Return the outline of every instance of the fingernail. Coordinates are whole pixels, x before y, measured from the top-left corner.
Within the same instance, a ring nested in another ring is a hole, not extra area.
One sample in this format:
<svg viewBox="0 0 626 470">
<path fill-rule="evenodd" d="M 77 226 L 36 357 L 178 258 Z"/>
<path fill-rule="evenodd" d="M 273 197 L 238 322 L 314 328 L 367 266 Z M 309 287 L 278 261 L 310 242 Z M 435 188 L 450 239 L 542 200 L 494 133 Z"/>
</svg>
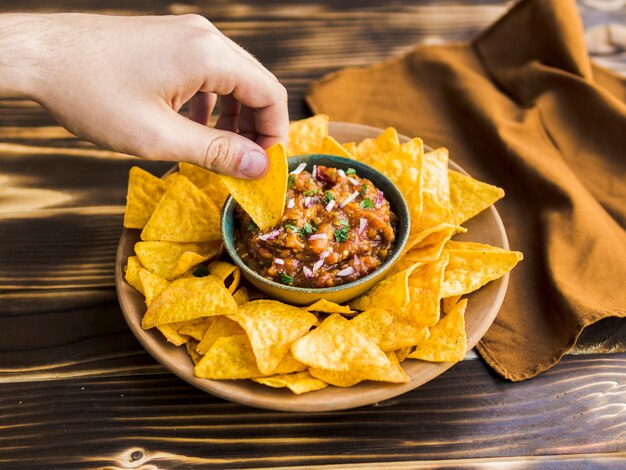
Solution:
<svg viewBox="0 0 626 470">
<path fill-rule="evenodd" d="M 264 154 L 256 150 L 250 150 L 244 154 L 239 169 L 242 174 L 246 176 L 254 178 L 259 177 L 264 174 L 268 163 L 267 158 Z"/>
</svg>

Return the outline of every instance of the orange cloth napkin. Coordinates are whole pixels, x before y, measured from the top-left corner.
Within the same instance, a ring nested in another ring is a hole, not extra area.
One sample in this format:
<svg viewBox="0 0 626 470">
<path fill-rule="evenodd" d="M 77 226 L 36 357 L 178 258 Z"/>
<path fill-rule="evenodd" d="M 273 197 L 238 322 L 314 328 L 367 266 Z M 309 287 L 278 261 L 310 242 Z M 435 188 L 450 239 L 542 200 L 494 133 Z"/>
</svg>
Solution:
<svg viewBox="0 0 626 470">
<path fill-rule="evenodd" d="M 512 249 L 523 251 L 525 258 L 511 275 L 507 296 L 495 322 L 476 349 L 497 372 L 513 381 L 528 379 L 554 365 L 572 347 L 585 327 L 608 316 L 626 317 L 626 81 L 591 63 L 585 48 L 581 21 L 574 0 L 524 0 L 471 43 L 418 47 L 405 56 L 363 68 L 346 69 L 329 75 L 313 85 L 306 100 L 314 112 L 330 114 L 332 120 L 356 122 L 382 127 L 393 126 L 405 135 L 421 137 L 430 147 L 449 147 L 451 157 L 477 179 L 502 186 L 508 195 L 497 206 L 506 227 Z"/>
</svg>

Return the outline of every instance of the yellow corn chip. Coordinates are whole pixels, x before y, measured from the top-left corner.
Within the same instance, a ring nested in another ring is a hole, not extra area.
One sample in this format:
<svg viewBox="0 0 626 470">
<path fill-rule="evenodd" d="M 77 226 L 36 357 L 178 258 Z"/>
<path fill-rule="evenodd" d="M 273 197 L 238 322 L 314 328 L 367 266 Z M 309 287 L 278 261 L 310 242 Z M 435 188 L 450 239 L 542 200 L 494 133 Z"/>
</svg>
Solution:
<svg viewBox="0 0 626 470">
<path fill-rule="evenodd" d="M 408 280 L 410 296 L 410 303 L 403 309 L 398 312 L 410 321 L 417 325 L 426 326 L 432 326 L 438 322 L 440 314 L 440 300 L 442 297 L 442 288 L 445 268 L 448 262 L 448 256 L 444 255 L 440 260 L 430 263 L 418 264 L 413 270 Z"/>
<path fill-rule="evenodd" d="M 462 360 L 466 353 L 467 346 L 464 319 L 464 314 L 467 303 L 467 298 L 458 302 L 451 311 L 439 321 L 436 325 L 431 328 L 431 335 L 427 340 L 416 346 L 415 350 L 408 355 L 408 358 L 420 359 L 433 362 L 454 362 Z"/>
<path fill-rule="evenodd" d="M 366 138 L 356 145 L 355 154 L 354 152 L 355 158 L 362 162 L 373 166 L 373 163 L 377 161 L 384 152 L 380 151 L 375 142 L 374 138 Z"/>
<path fill-rule="evenodd" d="M 383 133 L 376 137 L 374 141 L 378 149 L 382 152 L 388 152 L 393 150 L 400 146 L 399 138 L 396 129 L 392 127 L 387 127 Z"/>
<path fill-rule="evenodd" d="M 399 363 L 403 362 L 408 356 L 412 348 L 413 347 L 405 347 L 407 348 L 402 348 L 395 351 L 394 352 Z"/>
<path fill-rule="evenodd" d="M 331 136 L 326 136 L 323 140 L 319 153 L 323 154 L 339 156 L 349 158 L 353 158 L 353 155 L 351 154 L 340 144 Z"/>
<path fill-rule="evenodd" d="M 248 335 L 255 355 L 257 359 L 257 365 L 262 374 L 271 374 L 285 356 L 293 342 L 307 333 L 317 321 L 316 316 L 301 309 L 273 300 L 258 300 L 239 306 L 236 314 L 230 317 L 241 325 Z"/>
<path fill-rule="evenodd" d="M 414 265 L 404 270 L 389 276 L 388 276 L 363 295 L 350 302 L 350 307 L 357 310 L 366 310 L 376 308 L 401 309 L 405 307 L 409 303 L 410 297 L 408 280 L 414 267 Z"/>
<path fill-rule="evenodd" d="M 201 242 L 221 240 L 219 219 L 220 215 L 218 208 L 204 193 L 189 181 L 186 177 L 179 175 L 172 183 L 162 198 L 141 234 L 142 240 L 157 241 L 190 242 Z"/>
<path fill-rule="evenodd" d="M 344 149 L 350 154 L 351 158 L 355 158 L 356 154 L 356 143 L 354 142 L 349 142 L 341 144 Z"/>
<path fill-rule="evenodd" d="M 282 144 L 275 144 L 266 150 L 269 161 L 269 170 L 263 178 L 255 180 L 248 180 L 225 176 L 221 176 L 223 182 L 233 197 L 261 230 L 265 230 L 278 222 L 283 214 L 287 188 L 288 170 L 285 148 Z"/>
<path fill-rule="evenodd" d="M 454 306 L 458 303 L 461 297 L 460 295 L 458 296 L 447 297 L 442 299 L 441 298 L 441 303 L 442 309 L 446 314 L 450 312 Z"/>
<path fill-rule="evenodd" d="M 353 319 L 351 321 L 358 330 L 362 334 L 368 337 L 379 347 L 386 352 L 402 348 L 413 346 L 421 342 L 429 336 L 429 332 L 428 328 L 412 322 L 389 310 L 378 308 L 365 311 L 360 314 Z"/>
<path fill-rule="evenodd" d="M 224 316 L 215 316 L 205 333 L 197 347 L 197 351 L 201 354 L 206 354 L 208 351 L 218 338 L 222 337 L 242 335 L 246 334 L 245 330 L 236 322 Z"/>
<path fill-rule="evenodd" d="M 467 242 L 455 242 L 449 241 L 443 249 L 449 254 L 450 259 L 445 271 L 442 297 L 449 297 L 471 293 L 489 282 L 501 277 L 513 269 L 523 258 L 522 253 L 482 244 Z"/>
<path fill-rule="evenodd" d="M 145 295 L 143 289 L 138 273 L 142 266 L 139 260 L 136 256 L 132 256 L 128 258 L 126 267 L 125 268 L 125 279 L 128 284 L 143 295 Z"/>
<path fill-rule="evenodd" d="M 383 367 L 379 367 L 367 368 L 363 370 L 342 372 L 343 371 L 334 371 L 312 368 L 309 371 L 313 376 L 338 387 L 350 387 L 364 380 L 380 381 L 398 383 L 404 383 L 409 381 L 408 377 L 404 372 L 394 352 L 390 352 L 386 354 L 388 359 L 388 364 Z"/>
<path fill-rule="evenodd" d="M 177 170 L 176 172 L 170 173 L 162 179 L 165 184 L 167 189 L 168 187 L 174 182 L 180 173 Z"/>
<path fill-rule="evenodd" d="M 504 196 L 504 189 L 478 181 L 468 176 L 449 169 L 451 211 L 452 215 L 451 220 L 454 224 L 460 225 L 484 210 Z"/>
<path fill-rule="evenodd" d="M 186 177 L 195 185 L 203 191 L 215 204 L 217 208 L 221 210 L 229 194 L 227 189 L 217 174 L 190 163 L 180 162 L 179 165 L 180 174 Z"/>
<path fill-rule="evenodd" d="M 124 218 L 124 227 L 128 228 L 143 229 L 150 218 L 155 208 L 166 191 L 166 185 L 164 181 L 154 176 L 137 166 L 130 168 L 126 208 Z"/>
<path fill-rule="evenodd" d="M 246 303 L 250 301 L 250 299 L 247 288 L 246 287 L 242 287 L 238 289 L 233 293 L 233 298 L 234 298 L 238 306 Z"/>
<path fill-rule="evenodd" d="M 218 338 L 211 347 L 194 368 L 194 373 L 197 377 L 217 380 L 242 379 L 259 377 L 263 375 L 257 368 L 255 358 L 247 336 L 245 335 L 237 335 L 235 336 L 227 336 Z"/>
<path fill-rule="evenodd" d="M 371 340 L 359 332 L 350 321 L 337 314 L 332 314 L 316 328 L 296 341 L 290 349 L 295 359 L 313 368 L 339 372 L 351 372 L 365 375 L 372 370 L 389 368 L 390 364 L 389 360 L 383 351 Z"/>
<path fill-rule="evenodd" d="M 199 362 L 202 357 L 196 350 L 196 347 L 198 343 L 197 341 L 189 340 L 185 345 L 188 354 L 192 360 L 193 364 L 195 365 Z"/>
<path fill-rule="evenodd" d="M 183 334 L 191 337 L 198 341 L 198 342 L 202 340 L 206 332 L 211 325 L 217 317 L 213 316 L 211 317 L 205 317 L 180 323 L 177 330 L 180 334 Z"/>
<path fill-rule="evenodd" d="M 454 234 L 467 232 L 466 228 L 445 223 L 425 229 L 415 236 L 411 241 L 412 245 L 407 245 L 405 254 L 400 259 L 392 268 L 391 273 L 398 272 L 417 262 L 424 263 L 434 261 L 440 258 L 444 246 Z"/>
<path fill-rule="evenodd" d="M 414 217 L 411 213 L 411 229 L 409 241 L 407 243 L 408 246 L 414 246 L 415 240 L 420 238 L 425 230 L 435 227 L 442 224 L 454 224 L 452 221 L 452 215 L 450 209 L 440 204 L 428 193 L 422 193 L 422 211 L 419 217 Z"/>
<path fill-rule="evenodd" d="M 273 374 L 289 374 L 297 372 L 301 372 L 308 369 L 306 365 L 296 360 L 290 352 L 288 352 L 273 372 Z"/>
<path fill-rule="evenodd" d="M 173 281 L 156 299 L 149 307 L 142 321 L 142 328 L 148 329 L 159 325 L 187 321 L 206 316 L 234 314 L 237 308 L 236 303 L 230 294 L 218 279 L 211 275 L 201 278 L 184 278 Z"/>
<path fill-rule="evenodd" d="M 145 297 L 146 305 L 149 307 L 154 300 L 162 293 L 169 284 L 167 280 L 153 274 L 146 269 L 141 268 L 138 272 L 139 279 L 140 279 Z"/>
<path fill-rule="evenodd" d="M 165 279 L 171 280 L 183 274 L 199 263 L 218 255 L 221 249 L 221 241 L 200 243 L 182 243 L 158 241 L 146 241 L 136 243 L 134 248 L 139 260 L 145 268 L 154 274 Z"/>
<path fill-rule="evenodd" d="M 179 334 L 176 328 L 177 327 L 167 324 L 157 326 L 158 330 L 166 337 L 167 341 L 175 345 L 175 346 L 179 346 L 186 343 L 189 339 L 187 336 Z"/>
<path fill-rule="evenodd" d="M 229 292 L 234 293 L 239 285 L 241 274 L 239 268 L 234 265 L 234 264 L 222 261 L 216 261 L 209 264 L 208 267 L 209 273 L 224 282 Z M 232 280 L 229 280 L 229 276 L 232 276 Z"/>
<path fill-rule="evenodd" d="M 360 375 L 350 371 L 332 371 L 316 368 L 312 368 L 308 371 L 312 376 L 332 385 L 339 387 L 351 387 L 361 382 L 365 379 Z"/>
<path fill-rule="evenodd" d="M 422 192 L 430 195 L 434 201 L 447 208 L 450 206 L 450 185 L 448 175 L 448 162 L 449 160 L 447 148 L 439 148 L 423 155 L 423 173 Z"/>
<path fill-rule="evenodd" d="M 352 312 L 349 306 L 345 305 L 343 306 L 325 299 L 320 299 L 311 305 L 303 308 L 308 311 L 315 311 L 325 313 L 330 313 L 351 314 Z"/>
<path fill-rule="evenodd" d="M 261 384 L 275 388 L 282 388 L 287 387 L 294 393 L 298 395 L 305 393 L 322 389 L 328 386 L 328 384 L 312 376 L 308 371 L 291 374 L 274 375 L 270 377 L 256 378 L 252 380 Z"/>
<path fill-rule="evenodd" d="M 287 147 L 287 155 L 292 156 L 304 154 L 309 154 L 320 153 L 321 145 L 324 137 L 328 136 L 328 127 L 329 117 L 323 114 L 319 114 L 312 117 L 290 123 L 289 130 L 289 143 Z"/>
</svg>

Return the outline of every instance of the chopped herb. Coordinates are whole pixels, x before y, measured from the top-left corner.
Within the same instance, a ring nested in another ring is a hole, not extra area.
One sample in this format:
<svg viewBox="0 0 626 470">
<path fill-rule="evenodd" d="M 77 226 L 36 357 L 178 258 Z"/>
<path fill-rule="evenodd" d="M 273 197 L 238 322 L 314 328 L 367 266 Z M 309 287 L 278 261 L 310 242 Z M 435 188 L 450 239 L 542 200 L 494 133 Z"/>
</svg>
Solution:
<svg viewBox="0 0 626 470">
<path fill-rule="evenodd" d="M 315 190 L 308 190 L 303 192 L 303 195 L 306 196 L 312 196 L 320 192 L 319 191 L 318 189 L 317 189 L 313 189 Z"/>
<path fill-rule="evenodd" d="M 294 188 L 296 180 L 295 175 L 291 175 L 291 173 L 288 178 L 288 189 Z"/>
<path fill-rule="evenodd" d="M 252 221 L 249 221 L 246 227 L 247 231 L 252 231 L 257 228 L 256 224 Z"/>
<path fill-rule="evenodd" d="M 331 200 L 335 199 L 334 198 L 333 194 L 329 191 L 327 191 L 324 193 L 323 200 L 324 198 L 324 203 L 328 204 Z"/>
<path fill-rule="evenodd" d="M 367 193 L 367 184 L 364 183 L 362 186 L 361 193 L 362 196 L 365 196 Z"/>
<path fill-rule="evenodd" d="M 344 226 L 348 226 L 348 228 L 350 224 L 348 219 L 344 218 L 339 221 L 340 224 Z"/>
<path fill-rule="evenodd" d="M 366 198 L 361 202 L 360 206 L 365 209 L 370 209 L 375 207 L 374 203 L 373 202 L 370 198 Z"/>
<path fill-rule="evenodd" d="M 337 242 L 343 242 L 347 240 L 348 238 L 349 227 L 343 227 L 334 231 L 334 237 Z"/>
<path fill-rule="evenodd" d="M 204 277 L 210 274 L 207 266 L 201 264 L 197 266 L 197 267 L 193 272 L 193 276 L 196 277 Z"/>
<path fill-rule="evenodd" d="M 356 170 L 352 168 L 349 168 L 345 171 L 346 175 L 356 174 Z"/>
<path fill-rule="evenodd" d="M 279 274 L 280 281 L 284 284 L 291 285 L 293 282 L 293 277 L 290 276 L 285 273 L 281 272 Z"/>
<path fill-rule="evenodd" d="M 289 229 L 292 233 L 299 233 L 300 231 L 300 229 L 295 225 L 291 223 L 287 223 L 283 225 L 285 229 Z"/>
<path fill-rule="evenodd" d="M 317 231 L 317 227 L 312 223 L 306 222 L 300 232 L 301 236 L 305 237 Z"/>
</svg>

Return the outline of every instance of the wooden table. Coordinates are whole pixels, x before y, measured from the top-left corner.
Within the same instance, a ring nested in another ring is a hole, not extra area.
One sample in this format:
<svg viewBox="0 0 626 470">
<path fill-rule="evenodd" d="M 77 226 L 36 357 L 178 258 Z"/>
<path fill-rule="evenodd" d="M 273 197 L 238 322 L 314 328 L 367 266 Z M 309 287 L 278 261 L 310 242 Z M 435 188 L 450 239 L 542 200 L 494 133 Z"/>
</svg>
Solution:
<svg viewBox="0 0 626 470">
<path fill-rule="evenodd" d="M 138 164 L 156 174 L 164 172 L 171 164 L 141 161 L 100 150 L 69 135 L 32 101 L 0 100 L 0 468 L 224 468 L 328 465 L 332 468 L 441 468 L 581 468 L 626 466 L 626 328 L 623 322 L 607 321 L 588 332 L 575 353 L 535 380 L 514 384 L 497 377 L 473 354 L 431 383 L 395 399 L 351 411 L 313 414 L 290 414 L 258 410 L 223 401 L 192 388 L 159 366 L 134 339 L 122 318 L 114 287 L 114 258 L 121 227 L 128 169 Z M 84 10 L 120 14 L 200 13 L 210 18 L 222 30 L 251 51 L 274 72 L 289 90 L 291 118 L 296 120 L 309 114 L 302 100 L 307 84 L 329 71 L 349 65 L 367 64 L 406 51 L 416 43 L 468 39 L 500 15 L 511 3 L 494 0 L 457 2 L 350 0 L 288 1 L 195 1 L 174 4 L 166 0 L 106 1 L 21 0 L 18 8 L 29 11 Z M 624 24 L 626 12 L 602 12 L 583 7 L 584 20 L 590 27 L 609 22 Z M 624 72 L 626 61 L 619 49 L 599 57 L 607 64 Z M 0 0 L 0 11 L 15 9 L 16 2 Z"/>
</svg>

